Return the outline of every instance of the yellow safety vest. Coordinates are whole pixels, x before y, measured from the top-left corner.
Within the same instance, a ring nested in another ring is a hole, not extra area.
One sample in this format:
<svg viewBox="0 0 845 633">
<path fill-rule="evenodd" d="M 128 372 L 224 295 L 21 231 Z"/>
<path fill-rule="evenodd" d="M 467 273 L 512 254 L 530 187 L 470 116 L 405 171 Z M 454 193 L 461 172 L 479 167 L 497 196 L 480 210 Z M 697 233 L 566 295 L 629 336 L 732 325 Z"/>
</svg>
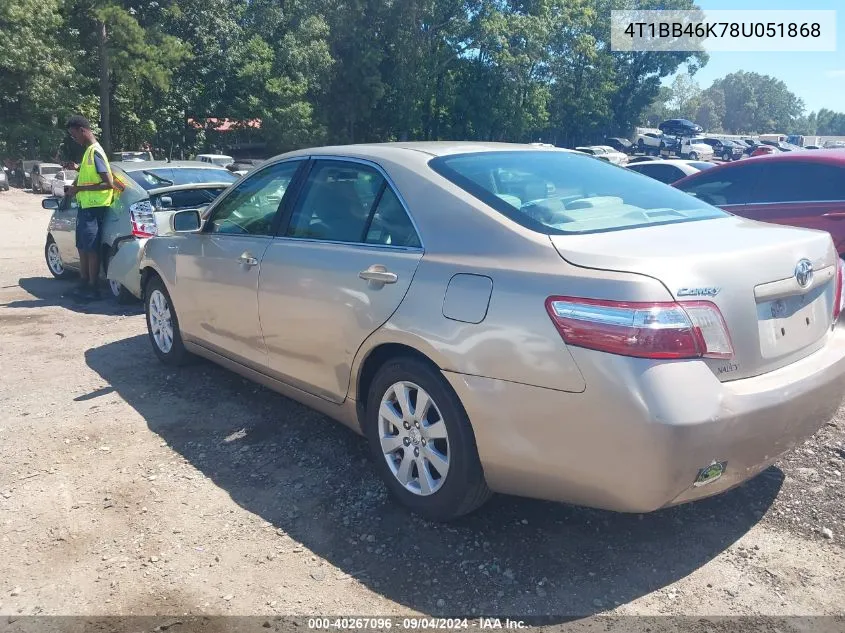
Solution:
<svg viewBox="0 0 845 633">
<path fill-rule="evenodd" d="M 84 152 L 78 173 L 77 185 L 82 186 L 102 183 L 102 179 L 97 171 L 94 158 L 95 152 L 99 152 L 105 164 L 109 174 L 113 176 L 109 162 L 103 149 L 97 142 L 87 148 Z M 75 194 L 80 207 L 85 208 L 110 206 L 114 199 L 115 190 L 111 189 L 94 191 L 80 191 Z"/>
</svg>

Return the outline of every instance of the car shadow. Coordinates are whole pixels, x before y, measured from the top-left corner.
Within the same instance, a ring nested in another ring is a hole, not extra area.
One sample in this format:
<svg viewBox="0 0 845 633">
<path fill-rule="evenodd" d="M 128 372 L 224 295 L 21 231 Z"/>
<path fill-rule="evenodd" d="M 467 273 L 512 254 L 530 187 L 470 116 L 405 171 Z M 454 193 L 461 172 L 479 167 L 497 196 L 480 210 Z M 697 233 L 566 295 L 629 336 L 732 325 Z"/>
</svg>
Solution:
<svg viewBox="0 0 845 633">
<path fill-rule="evenodd" d="M 143 314 L 143 304 L 139 301 L 126 304 L 119 304 L 113 297 L 104 282 L 100 283 L 101 299 L 94 301 L 83 301 L 73 296 L 73 291 L 79 280 L 74 276 L 67 280 L 45 277 L 19 278 L 18 286 L 31 295 L 32 299 L 24 299 L 14 300 L 1 305 L 8 308 L 38 308 L 50 306 L 58 306 L 78 313 L 123 316 Z"/>
<path fill-rule="evenodd" d="M 157 363 L 145 334 L 87 350 L 85 362 L 146 420 L 147 427 L 246 510 L 254 513 L 336 567 L 382 595 L 410 609 L 433 615 L 536 615 L 553 624 L 591 615 L 633 600 L 687 576 L 732 545 L 760 520 L 776 497 L 785 475 L 773 467 L 744 485 L 714 498 L 644 515 L 622 514 L 498 495 L 477 512 L 450 525 L 433 524 L 407 512 L 392 501 L 375 474 L 364 439 L 307 408 L 203 360 L 175 370 Z M 312 573 L 314 583 L 326 579 Z"/>
</svg>

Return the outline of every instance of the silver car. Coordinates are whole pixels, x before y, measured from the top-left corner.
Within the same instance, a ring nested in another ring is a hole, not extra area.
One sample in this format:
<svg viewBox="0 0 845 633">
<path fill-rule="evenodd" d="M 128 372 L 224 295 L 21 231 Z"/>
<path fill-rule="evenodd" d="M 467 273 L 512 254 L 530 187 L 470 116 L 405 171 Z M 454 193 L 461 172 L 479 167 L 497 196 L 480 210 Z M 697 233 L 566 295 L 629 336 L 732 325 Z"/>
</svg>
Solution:
<svg viewBox="0 0 845 633">
<path fill-rule="evenodd" d="M 110 292 L 119 302 L 130 302 L 141 298 L 139 259 L 141 249 L 146 240 L 157 234 L 160 226 L 167 227 L 170 214 L 179 210 L 204 208 L 237 179 L 236 175 L 221 167 L 192 161 L 168 162 L 160 161 L 134 162 L 136 161 L 111 163 L 114 178 L 125 188 L 111 206 L 103 222 L 101 241 L 102 275 L 108 279 Z M 75 199 L 53 196 L 42 200 L 42 206 L 53 211 L 48 227 L 45 243 L 45 257 L 48 268 L 54 277 L 65 278 L 78 270 L 79 260 L 75 239 L 76 219 L 78 209 Z"/>
<path fill-rule="evenodd" d="M 756 475 L 834 416 L 845 393 L 845 329 L 840 324 L 843 270 L 828 233 L 753 222 L 729 214 L 645 176 L 567 150 L 488 143 L 399 143 L 299 150 L 267 161 L 223 194 L 203 213 L 185 210 L 171 216 L 173 233 L 147 241 L 140 263 L 152 350 L 164 363 L 179 364 L 198 354 L 319 410 L 367 437 L 378 471 L 397 500 L 428 517 L 446 521 L 477 508 L 495 491 L 628 512 L 646 512 L 720 493 Z"/>
</svg>

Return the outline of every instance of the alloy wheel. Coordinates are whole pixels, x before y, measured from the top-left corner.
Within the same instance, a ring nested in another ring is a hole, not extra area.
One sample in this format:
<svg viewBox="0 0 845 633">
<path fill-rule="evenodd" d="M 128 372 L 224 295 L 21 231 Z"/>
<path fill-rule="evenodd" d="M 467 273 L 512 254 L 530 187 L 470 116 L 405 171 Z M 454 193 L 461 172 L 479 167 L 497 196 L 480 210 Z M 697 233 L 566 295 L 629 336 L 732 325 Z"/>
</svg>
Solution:
<svg viewBox="0 0 845 633">
<path fill-rule="evenodd" d="M 149 320 L 151 333 L 158 349 L 165 354 L 169 353 L 172 349 L 174 336 L 173 323 L 170 308 L 166 297 L 160 290 L 155 289 L 150 296 L 149 303 Z"/>
<path fill-rule="evenodd" d="M 65 269 L 64 268 L 63 263 L 59 249 L 55 242 L 51 242 L 47 249 L 47 257 L 48 265 L 52 273 L 57 276 L 63 275 Z"/>
<path fill-rule="evenodd" d="M 448 474 L 451 454 L 446 424 L 436 403 L 426 391 L 412 382 L 403 381 L 392 384 L 386 391 L 379 406 L 378 429 L 381 449 L 390 470 L 402 486 L 410 492 L 422 496 L 434 494 L 442 487 Z"/>
</svg>

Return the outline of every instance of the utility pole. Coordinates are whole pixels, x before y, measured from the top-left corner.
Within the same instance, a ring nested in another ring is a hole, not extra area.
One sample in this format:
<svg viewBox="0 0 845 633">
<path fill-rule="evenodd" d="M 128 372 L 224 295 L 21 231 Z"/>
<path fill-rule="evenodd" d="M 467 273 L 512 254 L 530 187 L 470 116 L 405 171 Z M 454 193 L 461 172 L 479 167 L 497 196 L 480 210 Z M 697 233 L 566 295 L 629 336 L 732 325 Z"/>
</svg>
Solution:
<svg viewBox="0 0 845 633">
<path fill-rule="evenodd" d="M 99 48 L 99 57 L 100 61 L 99 76 L 100 114 L 100 122 L 101 132 L 100 139 L 107 154 L 111 154 L 110 111 L 110 96 L 109 73 L 106 26 L 104 21 L 98 21 Z"/>
</svg>

